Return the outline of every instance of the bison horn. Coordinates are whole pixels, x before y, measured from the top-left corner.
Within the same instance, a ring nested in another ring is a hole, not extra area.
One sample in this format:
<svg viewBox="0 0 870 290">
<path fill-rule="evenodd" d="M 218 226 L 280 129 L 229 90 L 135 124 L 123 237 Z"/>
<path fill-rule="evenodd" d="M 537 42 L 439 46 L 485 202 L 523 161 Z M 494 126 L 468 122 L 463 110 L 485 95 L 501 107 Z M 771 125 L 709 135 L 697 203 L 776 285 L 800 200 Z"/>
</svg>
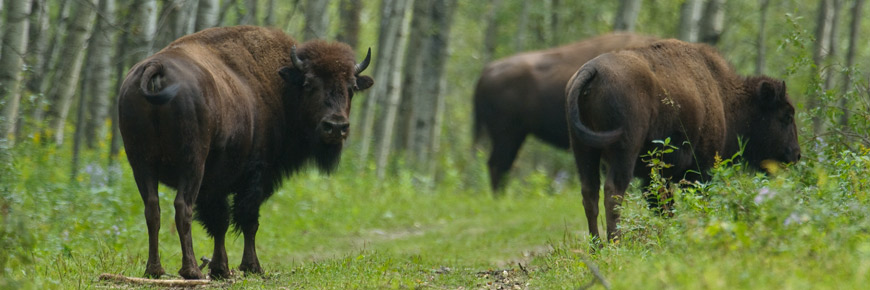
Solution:
<svg viewBox="0 0 870 290">
<path fill-rule="evenodd" d="M 291 60 L 295 68 L 300 69 L 300 70 L 304 69 L 304 64 L 300 58 L 298 56 L 296 52 L 296 47 L 294 44 L 291 48 Z"/>
<path fill-rule="evenodd" d="M 357 75 L 364 71 L 368 66 L 370 62 L 371 58 L 371 50 L 369 47 L 365 58 L 362 62 L 355 65 L 355 75 Z"/>
</svg>

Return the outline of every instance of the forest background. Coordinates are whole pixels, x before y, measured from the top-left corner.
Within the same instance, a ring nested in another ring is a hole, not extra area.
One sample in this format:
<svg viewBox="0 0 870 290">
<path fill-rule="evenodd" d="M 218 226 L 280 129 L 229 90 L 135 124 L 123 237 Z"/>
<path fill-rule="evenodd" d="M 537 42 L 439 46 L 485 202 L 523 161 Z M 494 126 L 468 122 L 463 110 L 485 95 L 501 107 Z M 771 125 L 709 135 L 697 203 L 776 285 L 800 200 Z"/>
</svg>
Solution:
<svg viewBox="0 0 870 290">
<path fill-rule="evenodd" d="M 617 1 L 295 0 L 5 0 L 0 7 L 0 264 L 0 287 L 87 287 L 101 284 L 96 277 L 104 272 L 139 276 L 144 271 L 145 233 L 142 208 L 117 131 L 114 105 L 118 86 L 129 67 L 179 37 L 208 27 L 246 24 L 278 27 L 299 40 L 319 38 L 349 42 L 360 56 L 371 46 L 374 58 L 370 72 L 377 85 L 354 100 L 351 137 L 339 171 L 330 177 L 310 170 L 293 177 L 263 207 L 259 250 L 268 274 L 261 276 L 240 276 L 218 284 L 231 287 L 276 286 L 340 288 L 357 287 L 520 287 L 545 288 L 595 285 L 618 288 L 655 285 L 659 288 L 743 288 L 768 287 L 859 288 L 870 279 L 870 149 L 870 96 L 867 71 L 870 51 L 864 0 L 623 0 Z M 714 44 L 742 75 L 765 74 L 786 80 L 791 97 L 796 101 L 803 160 L 766 176 L 748 171 L 739 164 L 714 168 L 712 182 L 676 189 L 677 213 L 671 220 L 653 216 L 645 210 L 640 195 L 645 189 L 634 186 L 624 204 L 624 240 L 590 255 L 573 156 L 535 140 L 527 140 L 503 197 L 491 197 L 485 163 L 489 147 L 471 144 L 471 93 L 485 63 L 523 51 L 554 47 L 615 30 Z M 181 264 L 171 216 L 173 190 L 161 187 L 162 220 L 161 249 L 167 271 Z M 208 253 L 212 246 L 200 227 L 194 231 L 196 253 Z M 240 258 L 240 240 L 227 242 L 231 265 Z"/>
</svg>

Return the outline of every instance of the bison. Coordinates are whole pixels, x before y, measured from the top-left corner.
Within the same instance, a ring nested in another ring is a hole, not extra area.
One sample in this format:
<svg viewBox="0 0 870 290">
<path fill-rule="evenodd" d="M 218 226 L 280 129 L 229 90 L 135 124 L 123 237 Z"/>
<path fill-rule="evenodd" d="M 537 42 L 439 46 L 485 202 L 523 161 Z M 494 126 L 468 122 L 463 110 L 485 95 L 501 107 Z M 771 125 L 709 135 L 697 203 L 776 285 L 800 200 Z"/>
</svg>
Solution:
<svg viewBox="0 0 870 290">
<path fill-rule="evenodd" d="M 666 177 L 685 178 L 689 180 L 707 180 L 716 156 L 732 156 L 741 150 L 738 139 L 745 141 L 744 160 L 752 167 L 760 169 L 763 160 L 772 160 L 785 163 L 799 161 L 800 153 L 794 116 L 795 110 L 789 98 L 783 81 L 764 76 L 742 77 L 710 46 L 665 39 L 647 46 L 599 55 L 582 66 L 574 75 L 566 87 L 566 114 L 572 148 L 582 185 L 583 203 L 590 233 L 595 238 L 599 237 L 597 224 L 601 161 L 607 164 L 604 192 L 608 240 L 617 238 L 618 206 L 633 177 L 641 177 L 649 184 L 649 170 L 638 164 L 639 156 L 654 149 L 652 141 L 669 139 L 680 148 L 662 158 L 673 166 L 662 173 Z"/>
<path fill-rule="evenodd" d="M 492 151 L 488 161 L 491 187 L 494 192 L 498 192 L 505 185 L 503 179 L 511 167 L 526 136 L 531 134 L 556 147 L 567 150 L 569 146 L 567 127 L 562 116 L 565 109 L 564 88 L 571 76 L 583 63 L 603 53 L 652 42 L 655 38 L 625 33 L 605 35 L 551 49 L 524 53 L 491 62 L 484 69 L 478 81 L 474 95 L 474 135 L 475 143 L 486 133 L 491 140 Z"/>
<path fill-rule="evenodd" d="M 204 278 L 193 253 L 191 233 L 192 218 L 196 218 L 214 240 L 214 252 L 209 266 L 211 278 L 225 278 L 230 274 L 224 242 L 230 224 L 244 236 L 244 250 L 239 270 L 254 273 L 262 272 L 255 247 L 260 205 L 269 197 L 284 178 L 311 161 L 328 173 L 336 167 L 349 126 L 348 119 L 354 92 L 372 87 L 373 79 L 359 74 L 369 65 L 371 49 L 362 62 L 357 64 L 353 50 L 348 45 L 315 40 L 300 44 L 280 30 L 249 26 L 207 29 L 178 39 L 159 52 L 135 65 L 129 72 L 120 89 L 119 102 L 120 129 L 137 186 L 144 202 L 149 241 L 149 252 L 145 275 L 155 277 L 164 274 L 158 251 L 158 233 L 160 225 L 160 210 L 158 202 L 158 181 L 178 190 L 174 203 L 176 225 L 182 252 L 182 266 L 178 273 L 186 279 Z"/>
</svg>

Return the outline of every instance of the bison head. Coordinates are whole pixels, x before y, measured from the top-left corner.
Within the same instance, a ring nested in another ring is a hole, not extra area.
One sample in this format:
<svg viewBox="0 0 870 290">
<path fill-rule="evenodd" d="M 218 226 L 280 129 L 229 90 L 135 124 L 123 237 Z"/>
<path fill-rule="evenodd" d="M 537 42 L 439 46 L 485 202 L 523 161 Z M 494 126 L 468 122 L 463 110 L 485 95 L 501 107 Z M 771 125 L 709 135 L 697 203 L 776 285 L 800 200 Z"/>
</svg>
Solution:
<svg viewBox="0 0 870 290">
<path fill-rule="evenodd" d="M 329 173 L 337 165 L 343 143 L 347 136 L 350 128 L 349 119 L 351 104 L 354 93 L 371 87 L 373 83 L 372 77 L 359 75 L 369 66 L 371 58 L 371 48 L 361 63 L 355 63 L 353 50 L 347 45 L 342 43 L 330 43 L 317 40 L 304 43 L 299 50 L 294 45 L 289 53 L 293 67 L 282 67 L 278 72 L 285 82 L 285 98 L 290 98 L 296 108 L 294 117 L 310 144 L 314 160 L 318 167 Z"/>
<path fill-rule="evenodd" d="M 748 126 L 748 131 L 745 136 L 749 139 L 743 155 L 750 165 L 762 170 L 762 164 L 766 159 L 786 163 L 797 162 L 800 158 L 800 150 L 794 116 L 795 110 L 786 91 L 786 86 L 783 81 L 765 77 L 746 78 L 745 86 L 750 96 L 750 104 Z"/>
</svg>

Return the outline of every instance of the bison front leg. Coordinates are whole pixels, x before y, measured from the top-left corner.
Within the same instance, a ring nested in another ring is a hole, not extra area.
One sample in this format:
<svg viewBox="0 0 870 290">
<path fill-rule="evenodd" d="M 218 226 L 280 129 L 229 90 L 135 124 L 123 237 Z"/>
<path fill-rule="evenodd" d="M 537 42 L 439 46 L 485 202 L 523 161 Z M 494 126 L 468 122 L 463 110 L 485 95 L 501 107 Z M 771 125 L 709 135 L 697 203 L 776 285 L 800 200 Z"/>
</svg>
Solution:
<svg viewBox="0 0 870 290">
<path fill-rule="evenodd" d="M 193 216 L 193 206 L 200 188 L 202 176 L 202 164 L 194 175 L 184 181 L 180 187 L 174 203 L 176 212 L 175 218 L 177 231 L 179 236 L 182 252 L 182 266 L 178 273 L 185 279 L 203 279 L 204 277 L 197 264 L 192 244 L 191 228 Z"/>
<path fill-rule="evenodd" d="M 160 211 L 159 198 L 157 188 L 157 181 L 150 171 L 145 173 L 143 168 L 139 170 L 134 170 L 134 177 L 144 203 L 144 214 L 147 226 L 149 241 L 149 245 L 148 258 L 144 275 L 147 277 L 157 278 L 161 276 L 165 273 L 160 261 L 158 244 L 159 242 L 158 235 L 160 227 Z M 139 169 L 138 166 L 133 168 Z"/>
</svg>

